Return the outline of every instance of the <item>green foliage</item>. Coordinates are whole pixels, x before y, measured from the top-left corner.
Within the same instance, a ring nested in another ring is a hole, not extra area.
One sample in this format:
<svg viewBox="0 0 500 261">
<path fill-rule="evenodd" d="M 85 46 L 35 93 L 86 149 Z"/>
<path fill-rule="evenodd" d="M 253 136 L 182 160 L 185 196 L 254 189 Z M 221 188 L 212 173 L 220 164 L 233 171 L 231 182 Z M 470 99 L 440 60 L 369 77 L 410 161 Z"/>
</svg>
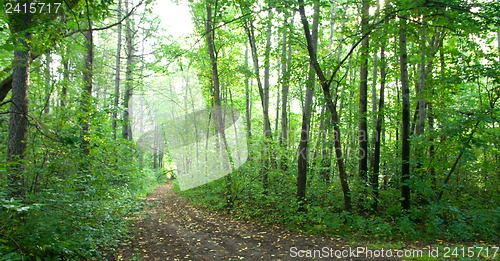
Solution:
<svg viewBox="0 0 500 261">
<path fill-rule="evenodd" d="M 253 221 L 257 220 L 269 224 L 283 224 L 294 230 L 310 233 L 343 238 L 351 240 L 376 241 L 426 241 L 445 240 L 451 242 L 474 241 L 497 242 L 499 238 L 496 232 L 500 228 L 498 222 L 491 222 L 495 220 L 500 220 L 499 209 L 487 209 L 490 204 L 471 197 L 463 197 L 453 201 L 471 209 L 459 209 L 443 202 L 431 203 L 412 208 L 408 213 L 403 214 L 398 200 L 400 196 L 398 189 L 386 189 L 381 191 L 379 205 L 381 209 L 378 215 L 365 215 L 360 212 L 350 213 L 342 211 L 342 199 L 339 193 L 340 187 L 337 181 L 325 183 L 317 173 L 311 173 L 307 194 L 306 211 L 298 212 L 299 205 L 296 199 L 294 187 L 296 180 L 295 168 L 284 171 L 270 171 L 271 187 L 267 195 L 264 195 L 259 180 L 259 163 L 251 160 L 231 174 L 236 200 L 230 210 L 224 202 L 224 180 L 220 179 L 200 187 L 178 193 L 190 199 L 193 203 L 213 211 L 229 211 L 234 217 Z M 422 194 L 423 198 L 429 200 L 434 196 Z"/>
<path fill-rule="evenodd" d="M 0 232 L 2 240 L 0 242 L 0 255 L 6 260 L 48 260 L 63 259 L 78 260 L 101 256 L 104 248 L 110 249 L 117 246 L 118 242 L 127 236 L 129 220 L 125 219 L 140 208 L 138 199 L 147 194 L 158 184 L 158 176 L 155 171 L 145 169 L 140 171 L 137 159 L 138 154 L 133 143 L 125 140 L 113 140 L 108 136 L 101 134 L 108 132 L 109 127 L 99 124 L 94 124 L 92 134 L 87 137 L 91 143 L 90 155 L 83 157 L 79 144 L 78 133 L 75 133 L 74 128 L 57 120 L 47 121 L 44 128 L 34 129 L 30 137 L 29 151 L 25 170 L 23 174 L 24 186 L 27 190 L 24 201 L 7 197 L 8 189 L 2 184 L 0 192 Z M 102 115 L 95 113 L 95 123 L 107 123 L 99 119 Z M 58 129 L 57 136 L 52 136 L 52 129 Z M 48 136 L 54 139 L 42 138 Z"/>
</svg>

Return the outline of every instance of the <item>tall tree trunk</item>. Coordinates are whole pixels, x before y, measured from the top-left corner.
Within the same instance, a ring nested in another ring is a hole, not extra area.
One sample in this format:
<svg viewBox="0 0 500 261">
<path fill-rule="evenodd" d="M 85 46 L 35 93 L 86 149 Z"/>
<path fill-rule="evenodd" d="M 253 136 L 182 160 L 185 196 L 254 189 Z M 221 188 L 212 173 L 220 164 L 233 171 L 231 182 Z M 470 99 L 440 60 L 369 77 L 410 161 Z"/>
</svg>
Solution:
<svg viewBox="0 0 500 261">
<path fill-rule="evenodd" d="M 426 109 L 426 101 L 423 93 L 426 83 L 426 72 L 427 46 L 426 35 L 425 24 L 421 26 L 420 39 L 420 51 L 419 72 L 419 81 L 416 90 L 416 94 L 418 98 L 418 121 L 416 125 L 416 130 L 415 134 L 418 136 L 423 135 L 425 129 Z"/>
<path fill-rule="evenodd" d="M 277 133 L 281 130 L 279 128 L 280 118 L 280 111 L 281 107 L 279 105 L 281 102 L 281 91 L 278 87 L 276 91 L 276 110 L 275 125 L 275 129 L 274 127 L 275 133 Z"/>
<path fill-rule="evenodd" d="M 282 106 L 284 106 L 288 111 L 290 108 L 290 106 L 288 102 L 288 95 L 290 84 L 290 70 L 292 59 L 292 44 L 288 42 L 287 61 L 287 85 L 284 90 L 286 94 L 282 97 L 286 98 L 282 100 Z M 286 115 L 285 119 L 282 123 L 282 131 L 285 135 L 283 136 L 286 144 L 287 141 L 288 143 L 288 139 L 291 127 L 289 123 L 289 119 L 286 118 L 290 116 L 289 115 L 288 113 L 282 115 Z M 293 18 L 291 22 L 293 23 Z"/>
<path fill-rule="evenodd" d="M 271 135 L 270 128 L 269 114 L 267 109 L 269 104 L 266 104 L 266 96 L 260 75 L 260 69 L 258 57 L 259 57 L 257 50 L 256 43 L 255 35 L 254 34 L 255 30 L 252 19 L 247 19 L 245 25 L 245 27 L 249 41 L 252 57 L 254 69 L 260 96 L 261 100 L 261 104 L 263 109 L 264 119 L 264 135 Z"/>
<path fill-rule="evenodd" d="M 252 89 L 250 85 L 250 81 L 249 77 L 250 73 L 250 69 L 248 63 L 249 58 L 248 55 L 248 48 L 246 48 L 245 51 L 245 98 L 246 106 L 245 104 L 246 112 L 246 116 L 247 134 L 247 138 L 250 138 L 252 135 L 251 112 L 252 110 L 251 106 L 252 104 Z"/>
<path fill-rule="evenodd" d="M 270 87 L 270 65 L 271 55 L 270 57 L 271 50 L 272 28 L 273 19 L 274 15 L 273 8 L 273 0 L 269 0 L 266 43 L 264 57 L 264 106 L 263 110 L 264 118 L 264 156 L 264 162 L 262 172 L 264 194 L 267 194 L 268 183 L 269 181 L 268 173 L 271 165 L 274 164 L 272 142 L 272 133 L 270 124 L 269 113 Z"/>
<path fill-rule="evenodd" d="M 115 78 L 114 101 L 114 105 L 113 110 L 112 123 L 113 139 L 117 140 L 116 139 L 117 135 L 117 129 L 118 109 L 120 94 L 120 79 L 121 55 L 122 27 L 121 23 L 122 15 L 122 0 L 119 0 L 118 2 L 117 19 L 119 23 L 117 27 L 117 45 L 115 61 Z"/>
<path fill-rule="evenodd" d="M 287 127 L 288 125 L 288 115 L 287 108 L 288 100 L 289 78 L 289 73 L 288 71 L 291 58 L 291 45 L 288 45 L 287 38 L 288 31 L 284 29 L 283 33 L 281 55 L 281 73 L 282 77 L 281 88 L 281 94 L 282 98 L 281 103 L 281 124 L 280 145 L 286 148 L 288 137 Z M 285 12 L 284 25 L 285 27 L 288 22 L 288 16 Z M 288 56 L 287 53 L 287 45 L 288 47 Z"/>
<path fill-rule="evenodd" d="M 379 61 L 377 52 L 378 51 L 374 51 L 373 57 L 372 74 L 371 98 L 372 112 L 372 120 L 373 132 L 372 137 L 371 144 L 373 144 L 373 148 L 370 148 L 369 159 L 369 163 L 371 168 L 373 169 L 374 161 L 374 148 L 375 140 L 377 137 L 376 128 L 378 115 L 377 114 L 377 92 L 378 70 L 378 65 Z M 376 1 L 376 9 L 374 17 L 375 19 L 375 23 L 378 23 L 379 18 L 380 14 L 380 5 L 379 1 Z M 379 46 L 378 42 L 382 39 L 379 37 L 373 41 L 374 48 L 372 49 L 376 50 Z M 383 32 L 382 37 L 385 37 L 385 33 Z"/>
<path fill-rule="evenodd" d="M 298 152 L 298 165 L 297 188 L 297 201 L 302 205 L 306 195 L 307 176 L 307 172 L 309 153 L 308 141 L 310 136 L 309 133 L 311 118 L 311 113 L 315 82 L 315 73 L 312 64 L 309 69 L 308 77 L 306 85 L 306 94 L 302 116 L 302 124 Z M 314 9 L 312 29 L 312 33 L 311 37 L 314 51 L 317 52 L 318 33 L 320 8 L 319 1 L 316 0 L 314 4 Z M 303 211 L 302 206 L 298 211 Z"/>
<path fill-rule="evenodd" d="M 264 99 L 263 103 L 264 107 L 263 106 L 264 116 L 265 120 L 264 121 L 265 126 L 264 133 L 266 137 L 270 138 L 272 133 L 270 124 L 269 115 L 269 106 L 270 74 L 270 59 L 272 30 L 273 16 L 274 18 L 273 6 L 272 1 L 274 0 L 270 0 L 268 12 L 267 31 L 265 51 L 264 58 L 264 88 L 263 93 Z"/>
<path fill-rule="evenodd" d="M 86 51 L 84 59 L 83 82 L 84 87 L 81 96 L 81 105 L 83 113 L 82 118 L 80 120 L 81 132 L 82 130 L 81 138 L 82 140 L 81 147 L 85 155 L 90 155 L 90 141 L 89 137 L 90 133 L 90 108 L 92 104 L 93 74 L 93 60 L 94 56 L 93 49 L 94 46 L 93 41 L 93 27 L 91 18 L 90 7 L 88 0 L 86 1 L 87 21 L 88 29 L 84 32 L 85 40 L 85 47 Z"/>
<path fill-rule="evenodd" d="M 306 37 L 307 47 L 311 63 L 319 79 L 328 108 L 332 116 L 332 120 L 334 131 L 334 146 L 336 154 L 336 160 L 339 171 L 339 176 L 343 192 L 344 200 L 344 206 L 345 210 L 350 211 L 351 209 L 351 198 L 349 186 L 347 180 L 347 175 L 343 158 L 341 141 L 340 128 L 339 124 L 340 120 L 337 110 L 336 103 L 333 99 L 330 88 L 332 82 L 327 80 L 322 69 L 320 67 L 317 58 L 317 54 L 313 47 L 313 42 L 305 12 L 304 1 L 302 0 L 298 0 L 300 14 L 305 36 Z"/>
<path fill-rule="evenodd" d="M 382 144 L 381 136 L 384 119 L 384 98 L 385 94 L 386 74 L 386 61 L 385 57 L 386 39 L 384 35 L 383 38 L 380 49 L 380 76 L 381 80 L 380 85 L 380 90 L 378 110 L 376 117 L 375 135 L 374 142 L 373 169 L 371 180 L 372 187 L 374 196 L 374 200 L 372 206 L 373 210 L 376 212 L 378 208 L 379 188 L 380 159 L 381 149 L 381 142 Z M 388 24 L 388 19 L 385 19 L 385 23 Z"/>
<path fill-rule="evenodd" d="M 50 50 L 47 50 L 45 54 L 46 58 L 45 77 L 45 99 L 44 110 L 43 112 L 47 114 L 50 113 L 50 102 L 52 91 L 52 86 L 51 81 L 52 83 L 51 74 L 51 69 L 50 67 L 52 63 L 52 59 Z"/>
<path fill-rule="evenodd" d="M 154 125 L 153 138 L 153 169 L 157 169 L 159 166 L 158 167 L 159 145 L 159 133 L 158 135 L 159 129 L 157 124 L 155 121 Z"/>
<path fill-rule="evenodd" d="M 401 185 L 401 196 L 403 200 L 401 202 L 403 210 L 410 210 L 410 200 L 411 192 L 409 184 L 410 180 L 410 96 L 408 72 L 406 33 L 406 16 L 400 16 L 399 39 L 400 72 L 402 94 L 402 138 L 401 136 L 402 144 L 402 162 Z"/>
<path fill-rule="evenodd" d="M 290 30 L 284 30 L 283 34 L 282 45 L 281 61 L 282 65 L 282 72 L 281 93 L 282 97 L 281 108 L 281 119 L 280 146 L 285 152 L 288 148 L 288 139 L 289 134 L 288 113 L 288 95 L 290 83 L 290 68 L 292 57 L 292 45 L 288 41 L 288 34 L 292 34 L 291 28 Z M 288 158 L 285 153 L 285 156 L 280 159 L 280 169 L 284 170 L 288 169 Z M 284 13 L 285 18 L 284 21 L 284 27 L 286 28 L 288 24 L 289 13 L 286 10 Z M 293 16 L 290 23 L 293 24 Z"/>
<path fill-rule="evenodd" d="M 31 51 L 31 35 L 27 30 L 32 21 L 30 12 L 22 13 L 23 12 L 10 16 L 10 29 L 13 36 L 15 46 L 12 73 L 12 85 L 11 104 L 9 113 L 10 117 L 9 126 L 9 134 L 7 156 L 8 167 L 9 171 L 8 178 L 8 185 L 10 189 L 10 196 L 24 198 L 23 172 L 25 155 L 27 146 L 28 124 L 29 102 L 28 95 L 30 71 Z M 21 1 L 25 3 L 28 1 Z"/>
<path fill-rule="evenodd" d="M 134 35 L 135 25 L 131 16 L 126 21 L 126 47 L 127 51 L 126 76 L 125 90 L 123 100 L 123 113 L 122 134 L 122 138 L 132 140 L 132 131 L 130 122 L 129 109 L 129 102 L 132 96 L 133 92 L 133 73 L 135 65 L 135 52 L 133 39 Z M 129 2 L 127 0 L 126 5 L 127 14 L 128 12 L 128 6 Z"/>
<path fill-rule="evenodd" d="M 368 161 L 368 143 L 367 120 L 367 100 L 368 94 L 367 90 L 368 72 L 369 44 L 369 37 L 365 37 L 362 41 L 361 45 L 360 54 L 361 63 L 360 70 L 360 82 L 359 93 L 360 97 L 359 104 L 359 114 L 360 118 L 359 123 L 359 132 L 358 141 L 359 145 L 358 152 L 358 174 L 362 182 L 366 185 L 367 183 Z M 368 29 L 369 4 L 368 0 L 363 0 L 362 9 L 361 30 L 363 34 L 366 34 Z"/>
<path fill-rule="evenodd" d="M 321 145 L 322 149 L 321 154 L 321 176 L 325 182 L 329 182 L 330 179 L 332 150 L 331 150 L 334 143 L 331 136 L 332 117 L 327 108 L 327 104 L 323 104 L 321 113 L 322 121 L 320 125 L 320 139 L 322 140 L 317 143 Z M 341 20 L 341 24 L 339 28 L 336 28 L 337 10 L 336 5 L 332 3 L 330 13 L 330 29 L 328 41 L 328 50 L 330 50 L 333 55 L 333 45 L 334 35 L 336 30 L 343 30 L 346 22 L 346 15 L 344 11 Z M 337 49 L 336 57 L 334 57 L 335 61 L 339 61 L 343 51 L 343 45 L 339 45 Z M 338 40 L 340 42 L 342 42 L 344 38 L 344 34 L 341 34 Z M 335 82 L 334 84 L 335 92 L 339 91 L 338 90 L 338 84 Z"/>
<path fill-rule="evenodd" d="M 268 181 L 268 168 L 270 164 L 269 147 L 270 146 L 269 142 L 272 138 L 269 115 L 269 103 L 268 105 L 269 97 L 269 72 L 267 67 L 269 67 L 268 61 L 264 63 L 267 65 L 265 70 L 265 83 L 263 86 L 260 76 L 260 71 L 255 35 L 255 29 L 253 25 L 253 20 L 250 18 L 245 21 L 245 26 L 251 50 L 255 73 L 263 110 L 264 126 L 264 135 L 265 141 L 264 155 L 262 158 L 262 163 L 263 167 L 261 170 L 263 189 L 265 195 L 267 193 Z M 269 25 L 266 46 L 266 54 L 265 59 L 269 60 L 270 36 L 271 25 Z M 269 10 L 268 18 L 268 24 L 272 23 L 272 10 Z M 248 7 L 243 9 L 243 13 L 249 13 Z M 267 74 L 267 81 L 266 79 Z"/>
<path fill-rule="evenodd" d="M 207 13 L 206 30 L 206 38 L 211 67 L 213 90 L 213 100 L 215 107 L 215 115 L 216 130 L 219 142 L 219 148 L 223 156 L 224 160 L 223 164 L 228 171 L 232 170 L 233 161 L 232 156 L 229 150 L 227 140 L 225 134 L 225 126 L 222 111 L 221 92 L 221 88 L 218 71 L 217 57 L 214 40 L 215 36 L 215 31 L 212 25 L 212 10 L 210 1 L 207 1 L 206 8 Z M 227 207 L 231 208 L 233 200 L 230 174 L 225 178 L 226 184 L 226 189 L 225 194 Z"/>
<path fill-rule="evenodd" d="M 64 55 L 62 59 L 63 69 L 63 83 L 61 89 L 61 94 L 60 103 L 61 107 L 65 107 L 66 106 L 67 98 L 67 89 L 68 91 L 67 85 L 69 84 L 70 78 L 70 64 L 68 52 L 69 52 L 69 48 L 66 48 L 65 54 Z"/>
</svg>

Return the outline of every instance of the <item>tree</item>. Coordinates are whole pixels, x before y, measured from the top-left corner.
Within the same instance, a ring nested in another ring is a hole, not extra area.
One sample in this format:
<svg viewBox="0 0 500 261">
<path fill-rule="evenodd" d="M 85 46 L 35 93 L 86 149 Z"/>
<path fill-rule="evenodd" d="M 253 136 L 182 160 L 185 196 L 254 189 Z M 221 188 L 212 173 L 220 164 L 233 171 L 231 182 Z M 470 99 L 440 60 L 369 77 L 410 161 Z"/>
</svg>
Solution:
<svg viewBox="0 0 500 261">
<path fill-rule="evenodd" d="M 368 180 L 367 178 L 368 168 L 368 139 L 367 116 L 368 80 L 368 69 L 369 47 L 369 37 L 367 36 L 361 41 L 360 56 L 361 61 L 360 70 L 360 82 L 359 93 L 360 97 L 359 104 L 359 134 L 358 138 L 359 146 L 358 153 L 359 157 L 358 170 L 358 174 L 362 182 L 366 185 Z M 363 34 L 367 34 L 368 27 L 369 11 L 369 0 L 363 0 L 361 14 L 361 31 Z"/>
<path fill-rule="evenodd" d="M 287 36 L 289 30 L 284 30 L 283 33 L 282 43 L 281 60 L 281 86 L 282 84 L 281 93 L 282 98 L 281 103 L 281 125 L 280 144 L 285 145 L 285 149 L 288 141 L 288 113 L 287 109 L 288 105 L 288 99 L 290 71 L 291 58 L 292 49 L 291 44 L 288 43 Z M 288 15 L 286 12 L 284 15 L 284 25 L 286 26 L 288 22 Z M 283 28 L 286 29 L 286 27 Z"/>
<path fill-rule="evenodd" d="M 9 15 L 11 32 L 15 46 L 11 80 L 12 92 L 10 112 L 9 133 L 7 159 L 10 171 L 8 181 L 11 188 L 11 196 L 23 198 L 24 194 L 23 175 L 22 177 L 25 155 L 27 146 L 29 101 L 28 95 L 30 72 L 31 48 L 31 33 L 29 30 L 32 25 L 32 17 L 30 12 L 22 12 L 18 14 Z M 29 1 L 22 1 L 18 4 L 25 4 Z"/>
<path fill-rule="evenodd" d="M 410 141 L 410 94 L 408 74 L 407 50 L 406 25 L 407 16 L 401 14 L 399 24 L 399 51 L 400 71 L 400 75 L 402 98 L 402 124 L 401 128 L 402 132 L 401 136 L 402 146 L 401 144 L 402 154 L 401 191 L 402 202 L 401 200 L 402 209 L 406 210 L 410 210 L 410 194 L 411 196 L 410 183 Z"/>
<path fill-rule="evenodd" d="M 91 18 L 91 14 L 90 5 L 88 0 L 86 0 L 85 4 L 87 19 L 86 24 L 88 29 L 84 32 L 85 46 L 84 66 L 83 73 L 83 89 L 81 93 L 81 105 L 82 115 L 80 119 L 81 133 L 81 147 L 85 156 L 90 154 L 90 112 L 92 105 L 93 75 L 94 46 L 93 35 L 93 23 Z"/>
<path fill-rule="evenodd" d="M 208 52 L 209 54 L 213 88 L 213 101 L 215 113 L 213 113 L 215 119 L 216 129 L 219 144 L 218 151 L 222 155 L 227 155 L 227 158 L 223 156 L 225 168 L 229 170 L 232 169 L 233 160 L 229 149 L 225 131 L 224 115 L 222 111 L 221 92 L 221 87 L 219 77 L 217 56 L 214 45 L 215 31 L 212 22 L 213 24 L 212 10 L 212 4 L 210 0 L 207 0 L 206 5 L 206 11 L 207 15 L 206 20 L 206 39 Z M 233 200 L 230 176 L 227 176 L 226 181 L 226 202 L 231 209 Z"/>
<path fill-rule="evenodd" d="M 247 138 L 250 138 L 252 135 L 252 125 L 251 121 L 252 115 L 252 108 L 251 104 L 252 104 L 251 94 L 252 90 L 250 84 L 250 69 L 248 63 L 248 48 L 245 48 L 245 105 L 247 133 Z"/>
<path fill-rule="evenodd" d="M 334 146 L 337 164 L 339 171 L 339 176 L 343 192 L 344 200 L 344 208 L 349 211 L 351 208 L 351 198 L 349 186 L 347 180 L 347 174 L 345 168 L 340 137 L 340 128 L 339 124 L 340 120 L 338 114 L 336 104 L 334 103 L 330 88 L 332 81 L 326 79 L 322 70 L 319 65 L 317 58 L 317 54 L 313 47 L 314 46 L 312 36 L 310 32 L 309 25 L 305 12 L 304 0 L 298 0 L 301 19 L 303 26 L 306 39 L 310 62 L 314 69 L 321 85 L 330 114 L 331 112 L 335 137 Z M 337 74 L 333 71 L 333 75 Z"/>
<path fill-rule="evenodd" d="M 300 204 L 302 204 L 306 196 L 307 174 L 309 151 L 309 147 L 308 145 L 310 137 L 310 130 L 312 102 L 314 93 L 315 81 L 315 75 L 314 68 L 310 64 L 306 88 L 306 93 L 302 115 L 302 124 L 298 149 L 298 164 L 297 187 L 297 199 Z M 312 32 L 311 36 L 312 40 L 312 48 L 316 53 L 318 42 L 318 33 L 320 9 L 319 1 L 315 1 L 314 6 L 313 22 L 312 27 Z"/>
<path fill-rule="evenodd" d="M 386 65 L 385 50 L 387 42 L 385 37 L 383 35 L 380 50 L 380 90 L 378 107 L 378 111 L 376 115 L 375 134 L 374 140 L 373 169 L 371 180 L 372 187 L 374 196 L 372 207 L 374 211 L 377 211 L 379 198 L 379 181 L 381 148 L 382 142 L 381 143 L 382 134 L 381 136 L 384 119 L 385 95 L 386 76 L 387 78 Z M 389 20 L 386 18 L 384 22 L 386 26 Z"/>
<path fill-rule="evenodd" d="M 254 71 L 261 100 L 261 103 L 263 110 L 264 123 L 263 130 L 265 138 L 265 146 L 264 155 L 262 158 L 263 163 L 262 174 L 262 181 L 264 193 L 266 193 L 269 179 L 268 174 L 270 159 L 269 153 L 271 149 L 270 146 L 271 146 L 270 142 L 272 138 L 271 126 L 269 116 L 269 68 L 270 50 L 271 46 L 272 20 L 273 15 L 272 8 L 272 2 L 269 3 L 270 9 L 268 10 L 267 29 L 267 34 L 265 52 L 265 56 L 264 85 L 262 82 L 260 75 L 259 56 L 257 50 L 257 44 L 255 36 L 255 31 L 253 18 L 250 17 L 244 20 L 244 25 L 250 47 L 254 67 Z M 241 6 L 243 14 L 248 14 L 251 12 L 247 2 Z"/>
<path fill-rule="evenodd" d="M 129 109 L 130 104 L 129 103 L 133 93 L 133 71 L 135 67 L 135 50 L 133 38 L 135 33 L 134 28 L 134 23 L 131 18 L 126 20 L 126 46 L 127 52 L 126 75 L 125 90 L 123 98 L 123 107 L 122 134 L 122 138 L 132 140 L 132 130 L 130 122 L 130 118 Z M 129 9 L 129 3 L 130 2 L 126 1 L 126 9 L 128 13 Z"/>
<path fill-rule="evenodd" d="M 117 27 L 117 39 L 116 56 L 115 79 L 114 100 L 114 104 L 112 124 L 113 134 L 114 139 L 116 139 L 116 132 L 118 115 L 118 109 L 120 94 L 120 82 L 121 54 L 121 50 L 122 46 L 121 41 L 122 30 L 121 19 L 122 13 L 121 15 L 122 9 L 121 11 L 122 5 L 122 0 L 118 0 L 117 19 L 119 23 Z"/>
</svg>

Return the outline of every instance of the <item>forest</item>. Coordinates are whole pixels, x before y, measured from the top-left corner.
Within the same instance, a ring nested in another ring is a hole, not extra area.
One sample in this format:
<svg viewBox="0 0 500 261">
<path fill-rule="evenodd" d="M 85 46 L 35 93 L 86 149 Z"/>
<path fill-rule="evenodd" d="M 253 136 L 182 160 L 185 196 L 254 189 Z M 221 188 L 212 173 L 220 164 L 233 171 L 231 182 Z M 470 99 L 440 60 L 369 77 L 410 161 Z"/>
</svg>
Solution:
<svg viewBox="0 0 500 261">
<path fill-rule="evenodd" d="M 305 234 L 387 245 L 399 242 L 467 244 L 498 247 L 500 226 L 500 1 L 489 0 L 159 0 L 0 0 L 0 260 L 102 260 L 134 233 L 132 223 L 149 205 L 143 200 L 160 184 L 173 183 L 174 193 L 206 211 L 270 226 L 277 225 Z M 179 15 L 170 26 L 165 26 L 163 12 Z M 186 14 L 175 10 L 184 6 Z"/>
</svg>

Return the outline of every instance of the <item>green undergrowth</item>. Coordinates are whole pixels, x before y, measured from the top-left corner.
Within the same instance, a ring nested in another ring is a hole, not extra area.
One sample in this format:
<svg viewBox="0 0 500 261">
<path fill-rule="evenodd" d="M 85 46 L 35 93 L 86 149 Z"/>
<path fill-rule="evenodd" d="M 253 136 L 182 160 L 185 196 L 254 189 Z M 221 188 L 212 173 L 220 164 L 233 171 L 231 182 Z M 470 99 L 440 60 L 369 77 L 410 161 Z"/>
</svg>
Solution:
<svg viewBox="0 0 500 261">
<path fill-rule="evenodd" d="M 239 169 L 231 174 L 230 179 L 224 178 L 187 191 L 179 191 L 178 185 L 173 188 L 181 195 L 189 199 L 192 203 L 212 211 L 228 213 L 237 219 L 244 219 L 269 224 L 280 224 L 292 230 L 307 234 L 322 235 L 348 241 L 387 244 L 391 242 L 428 242 L 432 244 L 436 242 L 463 243 L 498 244 L 500 227 L 500 207 L 494 202 L 498 202 L 498 195 L 486 199 L 472 195 L 446 199 L 439 202 L 429 203 L 420 203 L 416 197 L 412 209 L 403 215 L 398 201 L 400 190 L 388 187 L 381 191 L 378 212 L 373 213 L 369 199 L 360 200 L 359 191 L 353 190 L 352 195 L 355 208 L 350 212 L 344 211 L 340 185 L 335 179 L 329 182 L 309 177 L 308 184 L 307 199 L 304 203 L 305 211 L 299 211 L 299 204 L 296 199 L 296 169 L 284 171 L 273 171 L 269 173 L 270 180 L 267 194 L 263 191 L 256 165 L 248 162 Z M 231 183 L 233 203 L 229 205 L 226 200 L 226 183 L 229 179 Z"/>
<path fill-rule="evenodd" d="M 128 174 L 128 183 L 117 184 L 110 181 L 100 185 L 89 175 L 86 180 L 72 181 L 81 183 L 78 189 L 62 186 L 38 191 L 29 195 L 28 203 L 8 199 L 4 193 L 0 194 L 1 217 L 0 242 L 0 260 L 65 260 L 100 259 L 105 254 L 104 249 L 109 253 L 122 241 L 128 237 L 131 218 L 143 208 L 143 199 L 157 184 L 157 176 L 153 170 L 138 170 Z M 101 185 L 110 185 L 110 188 L 102 188 Z"/>
<path fill-rule="evenodd" d="M 134 144 L 126 140 L 113 140 L 100 135 L 89 136 L 92 146 L 87 156 L 83 154 L 78 139 L 78 135 L 71 127 L 59 128 L 60 140 L 40 140 L 36 131 L 30 138 L 30 143 L 36 144 L 27 156 L 22 178 L 23 198 L 13 196 L 5 178 L 9 172 L 4 163 L 0 164 L 0 260 L 102 260 L 106 252 L 112 251 L 120 242 L 128 237 L 129 225 L 132 216 L 143 208 L 143 198 L 153 190 L 165 174 L 142 167 Z"/>
</svg>

